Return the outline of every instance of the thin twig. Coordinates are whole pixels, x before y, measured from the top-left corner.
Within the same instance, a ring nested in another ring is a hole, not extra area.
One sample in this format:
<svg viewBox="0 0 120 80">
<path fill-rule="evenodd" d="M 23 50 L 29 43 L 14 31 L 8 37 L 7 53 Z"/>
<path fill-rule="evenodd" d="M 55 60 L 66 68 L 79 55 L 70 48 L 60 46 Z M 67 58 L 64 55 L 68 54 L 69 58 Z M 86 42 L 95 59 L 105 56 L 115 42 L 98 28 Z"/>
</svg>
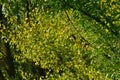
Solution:
<svg viewBox="0 0 120 80">
<path fill-rule="evenodd" d="M 76 32 L 79 33 L 79 32 L 75 25 L 73 23 L 69 16 L 69 15 L 65 9 L 64 11 L 69 21 L 72 25 Z M 86 40 L 80 33 L 79 36 L 82 40 L 83 40 L 88 44 L 90 44 L 88 40 Z"/>
</svg>

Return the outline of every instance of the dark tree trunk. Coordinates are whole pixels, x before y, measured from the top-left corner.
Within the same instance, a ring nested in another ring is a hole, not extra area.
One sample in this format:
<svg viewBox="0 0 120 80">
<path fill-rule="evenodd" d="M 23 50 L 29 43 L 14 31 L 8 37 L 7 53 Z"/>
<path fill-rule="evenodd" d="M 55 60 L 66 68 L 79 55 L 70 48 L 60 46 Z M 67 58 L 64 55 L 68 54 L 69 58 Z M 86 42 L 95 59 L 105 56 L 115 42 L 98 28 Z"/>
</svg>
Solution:
<svg viewBox="0 0 120 80">
<path fill-rule="evenodd" d="M 6 69 L 4 70 L 8 72 L 6 73 L 10 76 L 8 77 L 14 77 L 15 71 L 14 66 L 14 62 L 13 55 L 11 53 L 10 46 L 8 42 L 5 42 L 3 36 L 1 32 L 0 33 L 0 50 L 4 57 L 3 56 L 1 60 L 3 61 L 2 63 L 4 63 L 0 65 L 2 66 L 0 67 L 4 67 L 1 69 Z M 0 25 L 1 23 L 0 28 L 1 30 L 3 26 L 1 25 L 5 25 L 5 26 L 8 24 L 4 24 L 4 19 L 5 21 L 4 15 L 2 13 L 2 6 L 0 3 Z M 1 75 L 2 73 L 3 72 L 0 73 Z M 6 20 L 5 22 L 7 22 Z M 0 62 L 1 63 L 1 61 Z"/>
</svg>

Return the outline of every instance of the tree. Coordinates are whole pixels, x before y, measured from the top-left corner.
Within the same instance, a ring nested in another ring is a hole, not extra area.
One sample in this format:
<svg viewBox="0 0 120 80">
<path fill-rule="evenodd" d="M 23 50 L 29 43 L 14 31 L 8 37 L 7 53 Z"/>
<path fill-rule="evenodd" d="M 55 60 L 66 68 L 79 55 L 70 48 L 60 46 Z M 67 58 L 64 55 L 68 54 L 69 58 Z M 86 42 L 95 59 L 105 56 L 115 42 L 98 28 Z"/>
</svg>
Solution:
<svg viewBox="0 0 120 80">
<path fill-rule="evenodd" d="M 3 12 L 1 7 L 1 14 L 5 15 L 4 17 L 6 20 L 4 24 L 2 23 L 3 28 L 1 28 L 1 40 L 4 35 L 4 41 L 1 41 L 1 49 L 3 43 L 7 44 L 8 52 L 1 53 L 1 55 L 5 55 L 4 53 L 10 53 L 6 54 L 10 60 L 11 54 L 13 58 L 9 64 L 13 63 L 12 66 L 14 66 L 13 71 L 15 70 L 15 72 L 11 72 L 16 76 L 11 78 L 11 73 L 7 72 L 7 69 L 1 68 L 1 74 L 3 74 L 6 76 L 0 76 L 5 78 L 24 79 L 35 79 L 37 80 L 46 78 L 47 79 L 76 79 L 89 80 L 96 79 L 94 80 L 101 79 L 101 80 L 108 79 L 120 79 L 119 70 L 119 57 L 120 49 L 119 51 L 120 46 L 119 41 L 120 36 L 119 27 L 120 26 L 119 22 L 119 15 L 120 9 L 119 0 L 82 0 L 84 1 L 78 0 L 38 0 L 40 1 L 34 0 L 14 0 L 6 1 L 0 1 L 4 7 Z M 2 61 L 4 57 L 0 57 Z M 4 20 L 1 18 L 2 22 Z M 2 62 L 7 62 L 6 60 Z"/>
<path fill-rule="evenodd" d="M 0 68 L 4 68 L 3 69 L 5 68 L 9 76 L 13 77 L 14 75 L 14 71 L 15 73 L 14 68 L 13 57 L 11 53 L 9 44 L 10 43 L 6 42 L 5 43 L 4 36 L 1 34 L 5 32 L 3 28 L 5 27 L 3 26 L 8 24 L 5 23 L 6 20 L 3 14 L 2 13 L 2 6 L 0 3 L 0 16 L 1 24 L 0 28 L 4 31 L 0 32 L 0 39 L 1 49 L 0 50 L 2 55 L 3 55 L 1 59 L 1 62 L 2 66 Z M 2 76 L 4 75 L 1 75 L 1 79 L 4 80 L 4 78 Z M 3 63 L 3 64 L 2 65 L 2 63 Z"/>
</svg>

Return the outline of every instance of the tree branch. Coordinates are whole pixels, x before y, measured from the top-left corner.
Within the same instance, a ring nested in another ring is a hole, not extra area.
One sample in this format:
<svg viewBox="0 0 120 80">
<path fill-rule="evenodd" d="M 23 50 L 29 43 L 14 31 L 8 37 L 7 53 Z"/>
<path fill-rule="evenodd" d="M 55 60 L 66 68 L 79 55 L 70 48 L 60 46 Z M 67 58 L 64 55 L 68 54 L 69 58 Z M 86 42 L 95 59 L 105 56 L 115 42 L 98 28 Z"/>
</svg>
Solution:
<svg viewBox="0 0 120 80">
<path fill-rule="evenodd" d="M 73 23 L 68 14 L 66 10 L 64 10 L 65 13 L 69 21 L 72 25 L 76 32 L 79 33 L 78 29 L 76 27 Z M 88 44 L 90 44 L 89 41 L 87 41 L 80 33 L 79 36 L 82 40 L 86 42 L 86 44 L 90 45 Z"/>
</svg>

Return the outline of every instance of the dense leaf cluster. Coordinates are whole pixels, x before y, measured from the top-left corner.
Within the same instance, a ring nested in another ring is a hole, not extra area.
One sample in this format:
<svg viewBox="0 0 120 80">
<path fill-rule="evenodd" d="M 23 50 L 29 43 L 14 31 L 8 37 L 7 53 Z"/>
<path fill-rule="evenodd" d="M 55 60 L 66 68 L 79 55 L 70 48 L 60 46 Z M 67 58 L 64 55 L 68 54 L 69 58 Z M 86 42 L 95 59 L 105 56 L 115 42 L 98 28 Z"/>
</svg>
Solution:
<svg viewBox="0 0 120 80">
<path fill-rule="evenodd" d="M 17 80 L 30 80 L 37 79 L 35 80 L 48 79 L 55 79 L 66 80 L 64 79 L 73 80 L 112 80 L 116 80 L 120 79 L 120 66 L 119 68 L 120 60 L 120 4 L 119 0 L 5 0 L 1 0 L 2 6 L 3 6 L 2 13 L 4 15 L 4 19 L 5 20 L 1 19 L 2 22 L 0 27 L 0 38 L 4 38 L 4 43 L 9 43 L 11 51 L 11 55 L 12 55 L 14 59 L 14 63 L 15 77 L 11 77 L 7 72 L 6 68 L 4 68 L 5 63 L 0 66 L 1 74 L 7 79 L 13 78 Z M 2 41 L 0 41 L 0 45 L 1 49 L 0 56 L 1 63 L 5 62 L 3 59 L 5 55 L 2 51 Z"/>
</svg>

